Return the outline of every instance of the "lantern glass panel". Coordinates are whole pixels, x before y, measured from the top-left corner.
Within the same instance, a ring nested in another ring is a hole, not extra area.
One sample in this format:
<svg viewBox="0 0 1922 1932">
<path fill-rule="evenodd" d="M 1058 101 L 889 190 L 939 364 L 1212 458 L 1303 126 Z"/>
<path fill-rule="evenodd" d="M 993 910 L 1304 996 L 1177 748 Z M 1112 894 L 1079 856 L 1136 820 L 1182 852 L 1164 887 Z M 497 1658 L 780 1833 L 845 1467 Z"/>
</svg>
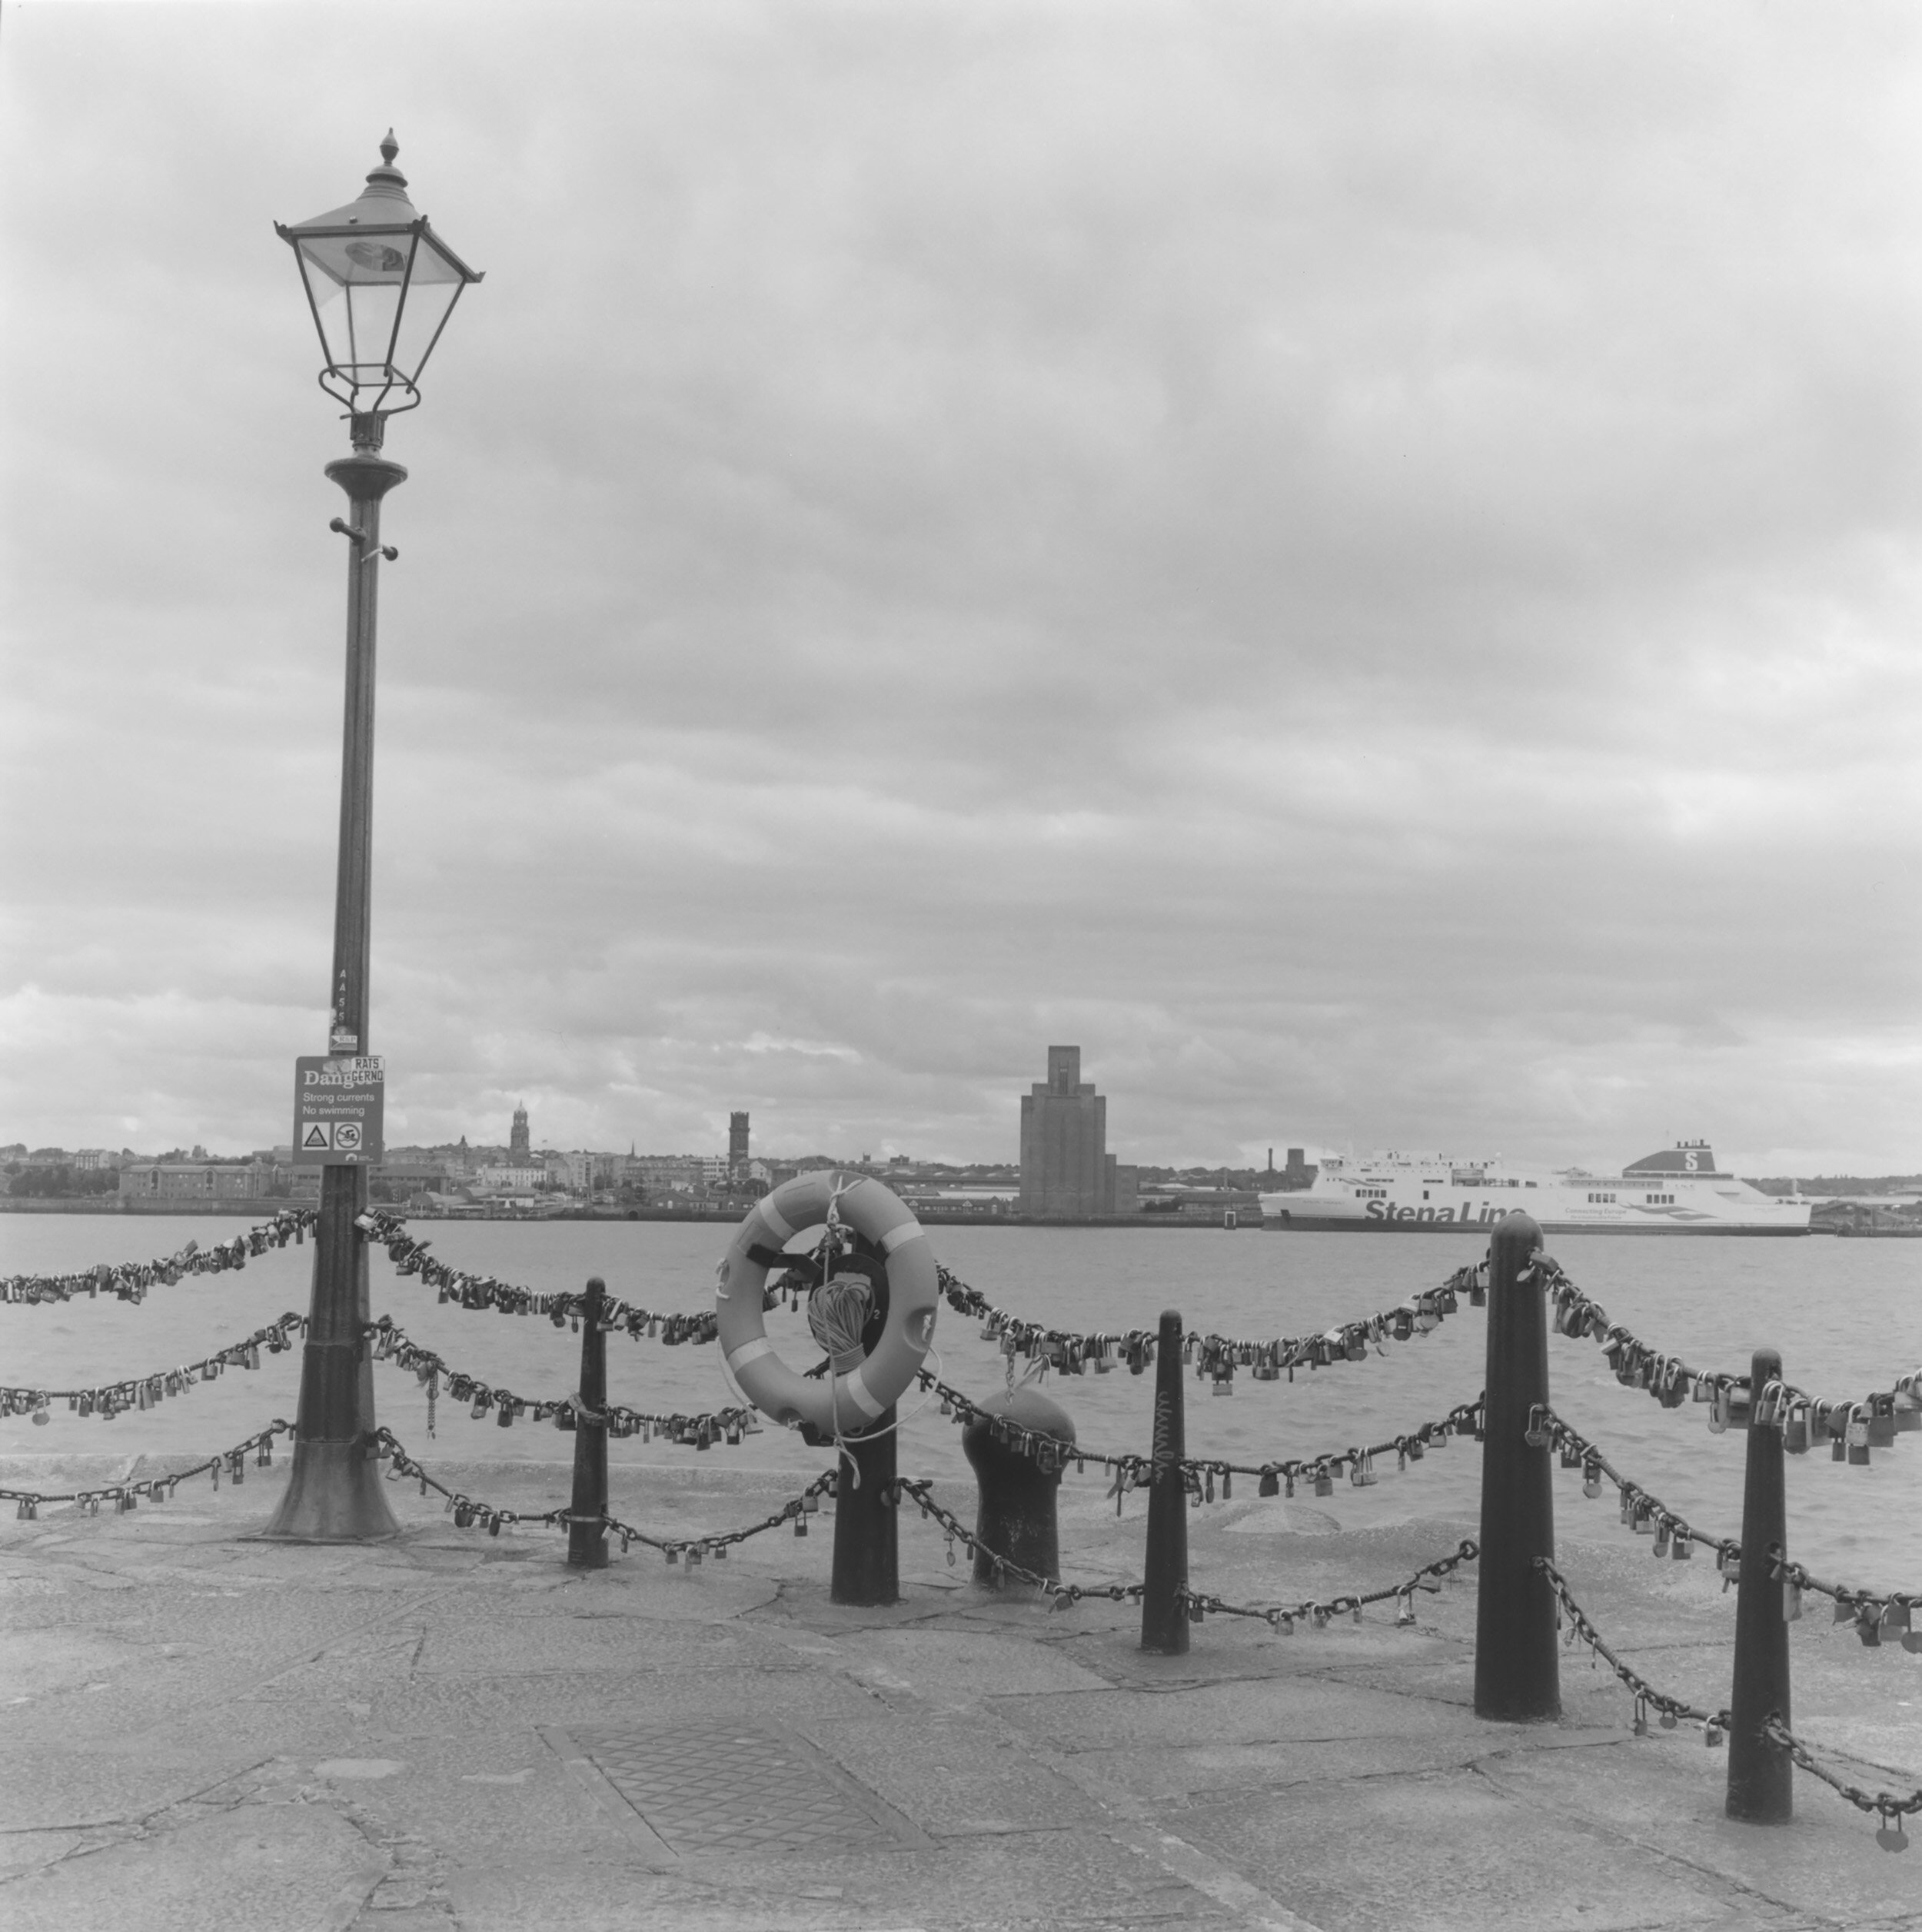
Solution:
<svg viewBox="0 0 1922 1932">
<path fill-rule="evenodd" d="M 356 387 L 414 387 L 465 278 L 458 266 L 441 253 L 431 234 L 406 228 L 300 234 L 297 244 L 329 362 Z"/>
</svg>

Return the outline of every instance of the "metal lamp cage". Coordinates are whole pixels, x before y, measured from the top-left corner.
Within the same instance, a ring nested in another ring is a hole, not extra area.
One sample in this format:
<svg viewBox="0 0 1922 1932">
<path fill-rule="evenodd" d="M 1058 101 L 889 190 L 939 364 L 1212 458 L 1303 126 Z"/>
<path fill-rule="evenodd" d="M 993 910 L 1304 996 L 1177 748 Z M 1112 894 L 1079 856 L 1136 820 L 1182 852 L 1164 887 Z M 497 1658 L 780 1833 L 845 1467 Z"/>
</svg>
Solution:
<svg viewBox="0 0 1922 1932">
<path fill-rule="evenodd" d="M 275 223 L 276 232 L 294 248 L 324 357 L 318 384 L 356 419 L 378 420 L 419 406 L 419 379 L 465 286 L 483 279 L 451 250 L 410 202 L 406 178 L 394 165 L 398 150 L 391 131 L 380 147 L 384 165 L 371 171 L 357 201 L 291 227 Z"/>
</svg>

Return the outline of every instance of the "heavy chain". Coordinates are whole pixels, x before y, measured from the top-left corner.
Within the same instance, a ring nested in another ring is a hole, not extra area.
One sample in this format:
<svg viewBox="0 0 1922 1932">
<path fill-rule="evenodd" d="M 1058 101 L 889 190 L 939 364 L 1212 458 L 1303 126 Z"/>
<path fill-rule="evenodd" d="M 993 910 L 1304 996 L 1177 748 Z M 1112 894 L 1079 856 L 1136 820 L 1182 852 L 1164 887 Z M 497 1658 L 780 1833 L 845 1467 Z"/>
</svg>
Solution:
<svg viewBox="0 0 1922 1932">
<path fill-rule="evenodd" d="M 1748 1375 L 1698 1369 L 1643 1341 L 1623 1325 L 1611 1322 L 1604 1309 L 1573 1283 L 1553 1257 L 1539 1251 L 1520 1279 L 1540 1281 L 1549 1296 L 1551 1325 L 1565 1336 L 1592 1338 L 1601 1347 L 1619 1383 L 1641 1388 L 1671 1408 L 1691 1402 L 1709 1405 L 1708 1425 L 1713 1432 L 1753 1425 L 1781 1428 L 1791 1451 L 1805 1451 L 1821 1438 L 1831 1441 L 1833 1460 L 1866 1467 L 1873 1448 L 1892 1447 L 1895 1435 L 1922 1429 L 1922 1368 L 1861 1398 L 1822 1400 L 1785 1380 L 1753 1392 Z"/>
<path fill-rule="evenodd" d="M 75 1502 L 84 1514 L 97 1516 L 102 1502 L 112 1502 L 116 1514 L 132 1511 L 142 1499 L 160 1504 L 171 1500 L 179 1484 L 202 1474 L 211 1472 L 214 1488 L 218 1491 L 223 1469 L 236 1485 L 244 1481 L 248 1458 L 252 1456 L 256 1467 L 271 1466 L 272 1441 L 278 1435 L 293 1433 L 294 1425 L 278 1418 L 268 1426 L 231 1448 L 185 1470 L 69 1492 L 45 1492 L 0 1487 L 0 1501 L 15 1501 L 17 1520 L 36 1521 L 40 1505 Z"/>
<path fill-rule="evenodd" d="M 451 1267 L 428 1253 L 429 1243 L 411 1237 L 401 1218 L 390 1213 L 370 1211 L 355 1223 L 369 1242 L 384 1247 L 398 1274 L 418 1277 L 437 1291 L 439 1301 L 475 1312 L 491 1309 L 501 1314 L 544 1316 L 557 1327 L 574 1325 L 590 1311 L 587 1297 L 579 1292 L 543 1293 Z M 693 1313 L 653 1310 L 610 1296 L 600 1303 L 600 1318 L 604 1328 L 623 1330 L 632 1339 L 657 1339 L 667 1345 L 711 1343 L 717 1333 L 717 1316 L 710 1311 Z"/>
<path fill-rule="evenodd" d="M 203 1382 L 215 1379 L 224 1367 L 258 1369 L 263 1349 L 270 1353 L 284 1352 L 292 1346 L 294 1335 L 306 1332 L 306 1317 L 290 1311 L 274 1323 L 199 1361 L 141 1377 L 87 1388 L 48 1390 L 23 1386 L 0 1386 L 0 1415 L 29 1415 L 35 1425 L 45 1425 L 50 1421 L 52 1404 L 64 1401 L 71 1412 L 111 1419 L 129 1410 L 146 1411 L 168 1397 L 181 1395 Z"/>
<path fill-rule="evenodd" d="M 1485 1301 L 1485 1262 L 1458 1270 L 1444 1283 L 1385 1311 L 1307 1336 L 1259 1339 L 1192 1333 L 1184 1338 L 1183 1358 L 1202 1377 L 1231 1383 L 1236 1368 L 1246 1368 L 1257 1380 L 1293 1379 L 1294 1370 L 1365 1359 L 1372 1348 L 1384 1354 L 1387 1340 L 1408 1341 L 1431 1332 L 1458 1308 L 1461 1293 L 1476 1305 Z M 982 1339 L 999 1342 L 1005 1355 L 1041 1360 L 1065 1374 L 1106 1373 L 1124 1362 L 1132 1374 L 1142 1374 L 1156 1359 L 1158 1335 L 1156 1331 L 1138 1328 L 1120 1332 L 1091 1332 L 1052 1328 L 1005 1312 L 943 1266 L 936 1270 L 941 1289 L 956 1312 L 983 1320 Z"/>
<path fill-rule="evenodd" d="M 17 1275 L 0 1279 L 0 1302 L 69 1302 L 83 1294 L 94 1299 L 103 1292 L 138 1305 L 155 1283 L 174 1283 L 187 1275 L 221 1272 L 244 1267 L 248 1258 L 301 1242 L 318 1221 L 318 1210 L 305 1208 L 284 1211 L 232 1239 L 204 1249 L 191 1239 L 174 1255 L 142 1263 L 104 1264 L 60 1275 Z"/>
<path fill-rule="evenodd" d="M 1246 1464 L 1215 1458 L 1184 1458 L 1180 1464 L 1186 1487 L 1202 1502 L 1215 1501 L 1219 1477 L 1220 1500 L 1232 1500 L 1233 1477 L 1255 1478 L 1261 1496 L 1294 1495 L 1297 1482 L 1312 1482 L 1316 1495 L 1332 1495 L 1334 1482 L 1345 1474 L 1352 1487 L 1371 1486 L 1378 1478 L 1375 1458 L 1394 1455 L 1401 1470 L 1460 1433 L 1481 1436 L 1481 1398 L 1458 1406 L 1444 1417 L 1372 1445 L 1354 1445 L 1315 1455 Z M 998 1442 L 1038 1463 L 1045 1474 L 1072 1465 L 1079 1474 L 1089 1463 L 1114 1473 L 1117 1515 L 1126 1492 L 1146 1485 L 1152 1458 L 1139 1452 L 1107 1452 L 1067 1441 L 984 1409 L 963 1393 L 924 1370 L 917 1373 L 920 1386 L 940 1398 L 940 1414 L 961 1425 L 985 1423 Z"/>
<path fill-rule="evenodd" d="M 1801 1596 L 1809 1591 L 1832 1600 L 1836 1624 L 1852 1623 L 1864 1647 L 1880 1647 L 1886 1636 L 1898 1638 L 1903 1648 L 1912 1653 L 1922 1652 L 1922 1631 L 1914 1628 L 1914 1611 L 1922 1604 L 1922 1592 L 1884 1591 L 1825 1582 L 1797 1563 L 1786 1560 L 1779 1546 L 1771 1545 L 1767 1552 L 1771 1575 L 1784 1582 L 1784 1619 L 1794 1621 L 1801 1616 Z"/>
<path fill-rule="evenodd" d="M 1532 1408 L 1525 1438 L 1532 1446 L 1550 1446 L 1558 1450 L 1562 1468 L 1581 1469 L 1585 1494 L 1598 1496 L 1604 1478 L 1618 1489 L 1622 1522 L 1638 1532 L 1651 1534 L 1654 1555 L 1687 1560 L 1697 1543 L 1717 1551 L 1717 1566 L 1725 1588 L 1739 1577 L 1741 1545 L 1736 1540 L 1701 1531 L 1654 1495 L 1618 1471 L 1597 1445 L 1544 1404 Z"/>
<path fill-rule="evenodd" d="M 1532 1560 L 1534 1567 L 1545 1574 L 1558 1601 L 1558 1626 L 1561 1627 L 1565 1611 L 1568 1634 L 1564 1642 L 1571 1646 L 1578 1640 L 1588 1644 L 1593 1662 L 1597 1656 L 1607 1662 L 1619 1680 L 1633 1693 L 1635 1699 L 1634 1729 L 1637 1735 L 1648 1735 L 1649 1710 L 1658 1711 L 1661 1728 L 1674 1729 L 1679 1719 L 1686 1718 L 1701 1724 L 1705 1743 L 1712 1747 L 1724 1743 L 1731 1719 L 1726 1709 L 1712 1714 L 1661 1691 L 1621 1659 L 1574 1598 L 1563 1576 L 1550 1558 L 1538 1556 Z"/>
<path fill-rule="evenodd" d="M 388 1464 L 387 1480 L 417 1480 L 421 1494 L 438 1493 L 457 1528 L 480 1528 L 497 1538 L 504 1528 L 523 1524 L 567 1529 L 577 1524 L 597 1524 L 620 1538 L 623 1553 L 633 1541 L 664 1552 L 668 1563 L 697 1568 L 705 1555 L 723 1558 L 727 1549 L 792 1521 L 798 1535 L 806 1535 L 806 1517 L 818 1511 L 820 1495 L 835 1492 L 834 1473 L 825 1473 L 777 1511 L 757 1522 L 737 1529 L 687 1538 L 660 1538 L 640 1529 L 609 1514 L 587 1515 L 566 1508 L 527 1513 L 477 1500 L 442 1483 L 409 1455 L 392 1432 L 383 1427 L 374 1432 L 371 1454 Z"/>
<path fill-rule="evenodd" d="M 575 1394 L 560 1398 L 530 1398 L 454 1369 L 437 1353 L 415 1342 L 388 1317 L 384 1316 L 362 1331 L 374 1344 L 373 1358 L 413 1372 L 428 1397 L 430 1435 L 434 1432 L 433 1410 L 444 1388 L 454 1401 L 470 1405 L 473 1419 L 494 1413 L 498 1427 L 508 1427 L 524 1415 L 537 1424 L 550 1421 L 560 1430 L 574 1430 L 583 1422 L 605 1428 L 616 1438 L 639 1436 L 643 1442 L 659 1438 L 702 1451 L 723 1443 L 737 1446 L 747 1435 L 760 1432 L 761 1424 L 752 1408 L 734 1407 L 698 1414 L 641 1412 L 616 1403 L 590 1411 Z"/>
<path fill-rule="evenodd" d="M 1771 1743 L 1789 1753 L 1794 1763 L 1818 1779 L 1862 1811 L 1877 1815 L 1882 1821 L 1876 1834 L 1878 1844 L 1888 1851 L 1906 1850 L 1909 1840 L 1900 1824 L 1904 1815 L 1922 1812 L 1922 1787 L 1901 1796 L 1886 1791 L 1872 1793 L 1850 1782 L 1815 1759 L 1806 1742 L 1797 1737 L 1777 1713 L 1772 1713 L 1762 1722 L 1762 1735 Z"/>
<path fill-rule="evenodd" d="M 1186 1609 L 1191 1621 L 1199 1624 L 1207 1614 L 1222 1614 L 1262 1621 L 1285 1634 L 1292 1634 L 1298 1623 L 1308 1623 L 1318 1630 L 1325 1628 L 1337 1614 L 1348 1614 L 1358 1624 L 1365 1605 L 1394 1600 L 1398 1604 L 1397 1627 L 1412 1626 L 1416 1621 L 1413 1601 L 1415 1591 L 1439 1592 L 1438 1579 L 1448 1576 L 1462 1565 L 1478 1560 L 1481 1550 L 1474 1541 L 1464 1538 L 1454 1552 L 1419 1568 L 1402 1583 L 1369 1592 L 1340 1594 L 1326 1599 L 1309 1598 L 1292 1606 L 1236 1605 L 1216 1596 L 1184 1589 L 1177 1593 L 1177 1601 Z"/>
</svg>

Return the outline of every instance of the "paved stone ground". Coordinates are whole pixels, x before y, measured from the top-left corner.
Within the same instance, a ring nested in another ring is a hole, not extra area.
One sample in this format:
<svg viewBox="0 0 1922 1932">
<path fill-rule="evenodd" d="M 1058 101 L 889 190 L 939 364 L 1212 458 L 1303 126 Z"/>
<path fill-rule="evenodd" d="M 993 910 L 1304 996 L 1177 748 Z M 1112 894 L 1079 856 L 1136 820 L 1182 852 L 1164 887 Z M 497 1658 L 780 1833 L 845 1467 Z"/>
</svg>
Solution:
<svg viewBox="0 0 1922 1932">
<path fill-rule="evenodd" d="M 1884 1853 L 1865 1820 L 1803 1776 L 1792 1825 L 1764 1831 L 1722 1818 L 1724 1757 L 1688 1729 L 1634 1738 L 1627 1696 L 1578 1651 L 1565 1658 L 1561 1724 L 1491 1726 L 1471 1715 L 1475 1571 L 1464 1570 L 1398 1630 L 1389 1607 L 1288 1638 L 1256 1624 L 1211 1618 L 1179 1661 L 1144 1656 L 1133 1607 L 1088 1602 L 1066 1613 L 976 1591 L 933 1525 L 903 1511 L 901 1605 L 858 1612 L 828 1602 L 829 1520 L 803 1542 L 776 1531 L 690 1574 L 638 1548 L 603 1574 L 576 1575 L 553 1532 L 464 1533 L 411 1485 L 395 1486 L 404 1537 L 371 1548 L 296 1548 L 244 1540 L 277 1499 L 283 1468 L 125 1516 L 0 1523 L 0 1925 L 295 1932 L 909 1931 L 1020 1927 L 1449 1928 L 1922 1927 L 1922 1851 Z M 1648 1544 L 1576 1508 L 1564 1515 L 1562 1566 L 1600 1625 L 1658 1682 L 1704 1705 L 1726 1702 L 1733 1605 L 1706 1565 L 1651 1564 Z M 1196 1584 L 1240 1601 L 1289 1601 L 1388 1584 L 1450 1548 L 1473 1525 L 1429 1521 L 1351 1535 L 1311 1508 L 1237 1499 L 1192 1519 Z M 1860 1646 L 1813 1615 L 1794 1630 L 1797 1728 L 1853 1755 L 1861 1782 L 1907 1788 L 1922 1781 L 1922 1657 Z M 703 1468 L 653 1475 L 620 1512 L 666 1533 L 727 1528 L 765 1514 L 806 1481 Z M 1063 1491 L 1063 1539 L 1071 1577 L 1129 1579 L 1140 1563 L 1142 1502 L 1119 1525 L 1092 1475 Z M 565 1501 L 565 1468 L 521 1463 L 445 1471 L 471 1494 L 520 1508 Z"/>
</svg>

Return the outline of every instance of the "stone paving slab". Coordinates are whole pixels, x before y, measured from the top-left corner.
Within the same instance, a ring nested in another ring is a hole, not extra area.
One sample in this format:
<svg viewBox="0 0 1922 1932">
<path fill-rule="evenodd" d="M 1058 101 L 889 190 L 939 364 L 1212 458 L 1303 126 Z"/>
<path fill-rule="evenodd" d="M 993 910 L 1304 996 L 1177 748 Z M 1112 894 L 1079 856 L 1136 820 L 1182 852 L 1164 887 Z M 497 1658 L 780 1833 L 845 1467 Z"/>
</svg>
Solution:
<svg viewBox="0 0 1922 1932">
<path fill-rule="evenodd" d="M 1922 1930 L 1922 1864 L 1877 1851 L 1869 1825 L 1804 1777 L 1794 1826 L 1761 1832 L 1721 1817 L 1724 1759 L 1689 1731 L 1631 1738 L 1620 1687 L 1568 1658 L 1561 1725 L 1487 1726 L 1472 1718 L 1474 1571 L 1419 1598 L 1415 1628 L 1395 1629 L 1391 1606 L 1285 1638 L 1262 1623 L 1211 1617 L 1181 1659 L 1141 1653 L 1137 1606 L 1095 1599 L 1061 1613 L 1021 1592 L 982 1592 L 945 1564 L 939 1529 L 902 1512 L 903 1604 L 863 1611 L 830 1602 L 830 1514 L 803 1540 L 771 1533 L 690 1574 L 640 1548 L 590 1577 L 568 1572 L 557 1534 L 461 1532 L 407 1485 L 394 1486 L 404 1535 L 367 1549 L 309 1549 L 249 1541 L 284 1481 L 284 1465 L 133 1515 L 0 1525 L 0 1667 L 13 1674 L 0 1707 L 0 1924 L 266 1927 L 294 1932 L 990 1932 L 990 1928 L 1194 1927 L 1328 1932 L 1433 1928 L 1734 1927 Z M 1192 1574 L 1230 1601 L 1281 1601 L 1396 1582 L 1473 1527 L 1407 1522 L 1348 1535 L 1292 1508 L 1278 1516 L 1236 1503 L 1193 1519 Z M 1724 1698 L 1733 1604 L 1701 1565 L 1655 1565 L 1639 1538 L 1568 1548 L 1576 1593 L 1651 1674 L 1696 1698 Z M 1898 1771 L 1918 1757 L 1919 1660 L 1803 1625 L 1794 1634 L 1798 1722 Z M 623 1513 L 675 1534 L 713 1532 L 768 1512 L 812 1473 L 728 1472 L 718 1461 L 653 1484 L 623 1471 Z M 1082 1500 L 1063 1512 L 1064 1567 L 1078 1577 L 1129 1576 L 1142 1525 Z M 564 1465 L 467 1465 L 461 1486 L 507 1508 L 565 1495 Z M 590 1761 L 595 1740 L 680 1737 L 690 1772 L 630 1759 L 638 1808 Z M 777 1749 L 811 1765 L 788 1821 Z M 942 1499 L 969 1520 L 972 1497 L 949 1488 Z"/>
</svg>

